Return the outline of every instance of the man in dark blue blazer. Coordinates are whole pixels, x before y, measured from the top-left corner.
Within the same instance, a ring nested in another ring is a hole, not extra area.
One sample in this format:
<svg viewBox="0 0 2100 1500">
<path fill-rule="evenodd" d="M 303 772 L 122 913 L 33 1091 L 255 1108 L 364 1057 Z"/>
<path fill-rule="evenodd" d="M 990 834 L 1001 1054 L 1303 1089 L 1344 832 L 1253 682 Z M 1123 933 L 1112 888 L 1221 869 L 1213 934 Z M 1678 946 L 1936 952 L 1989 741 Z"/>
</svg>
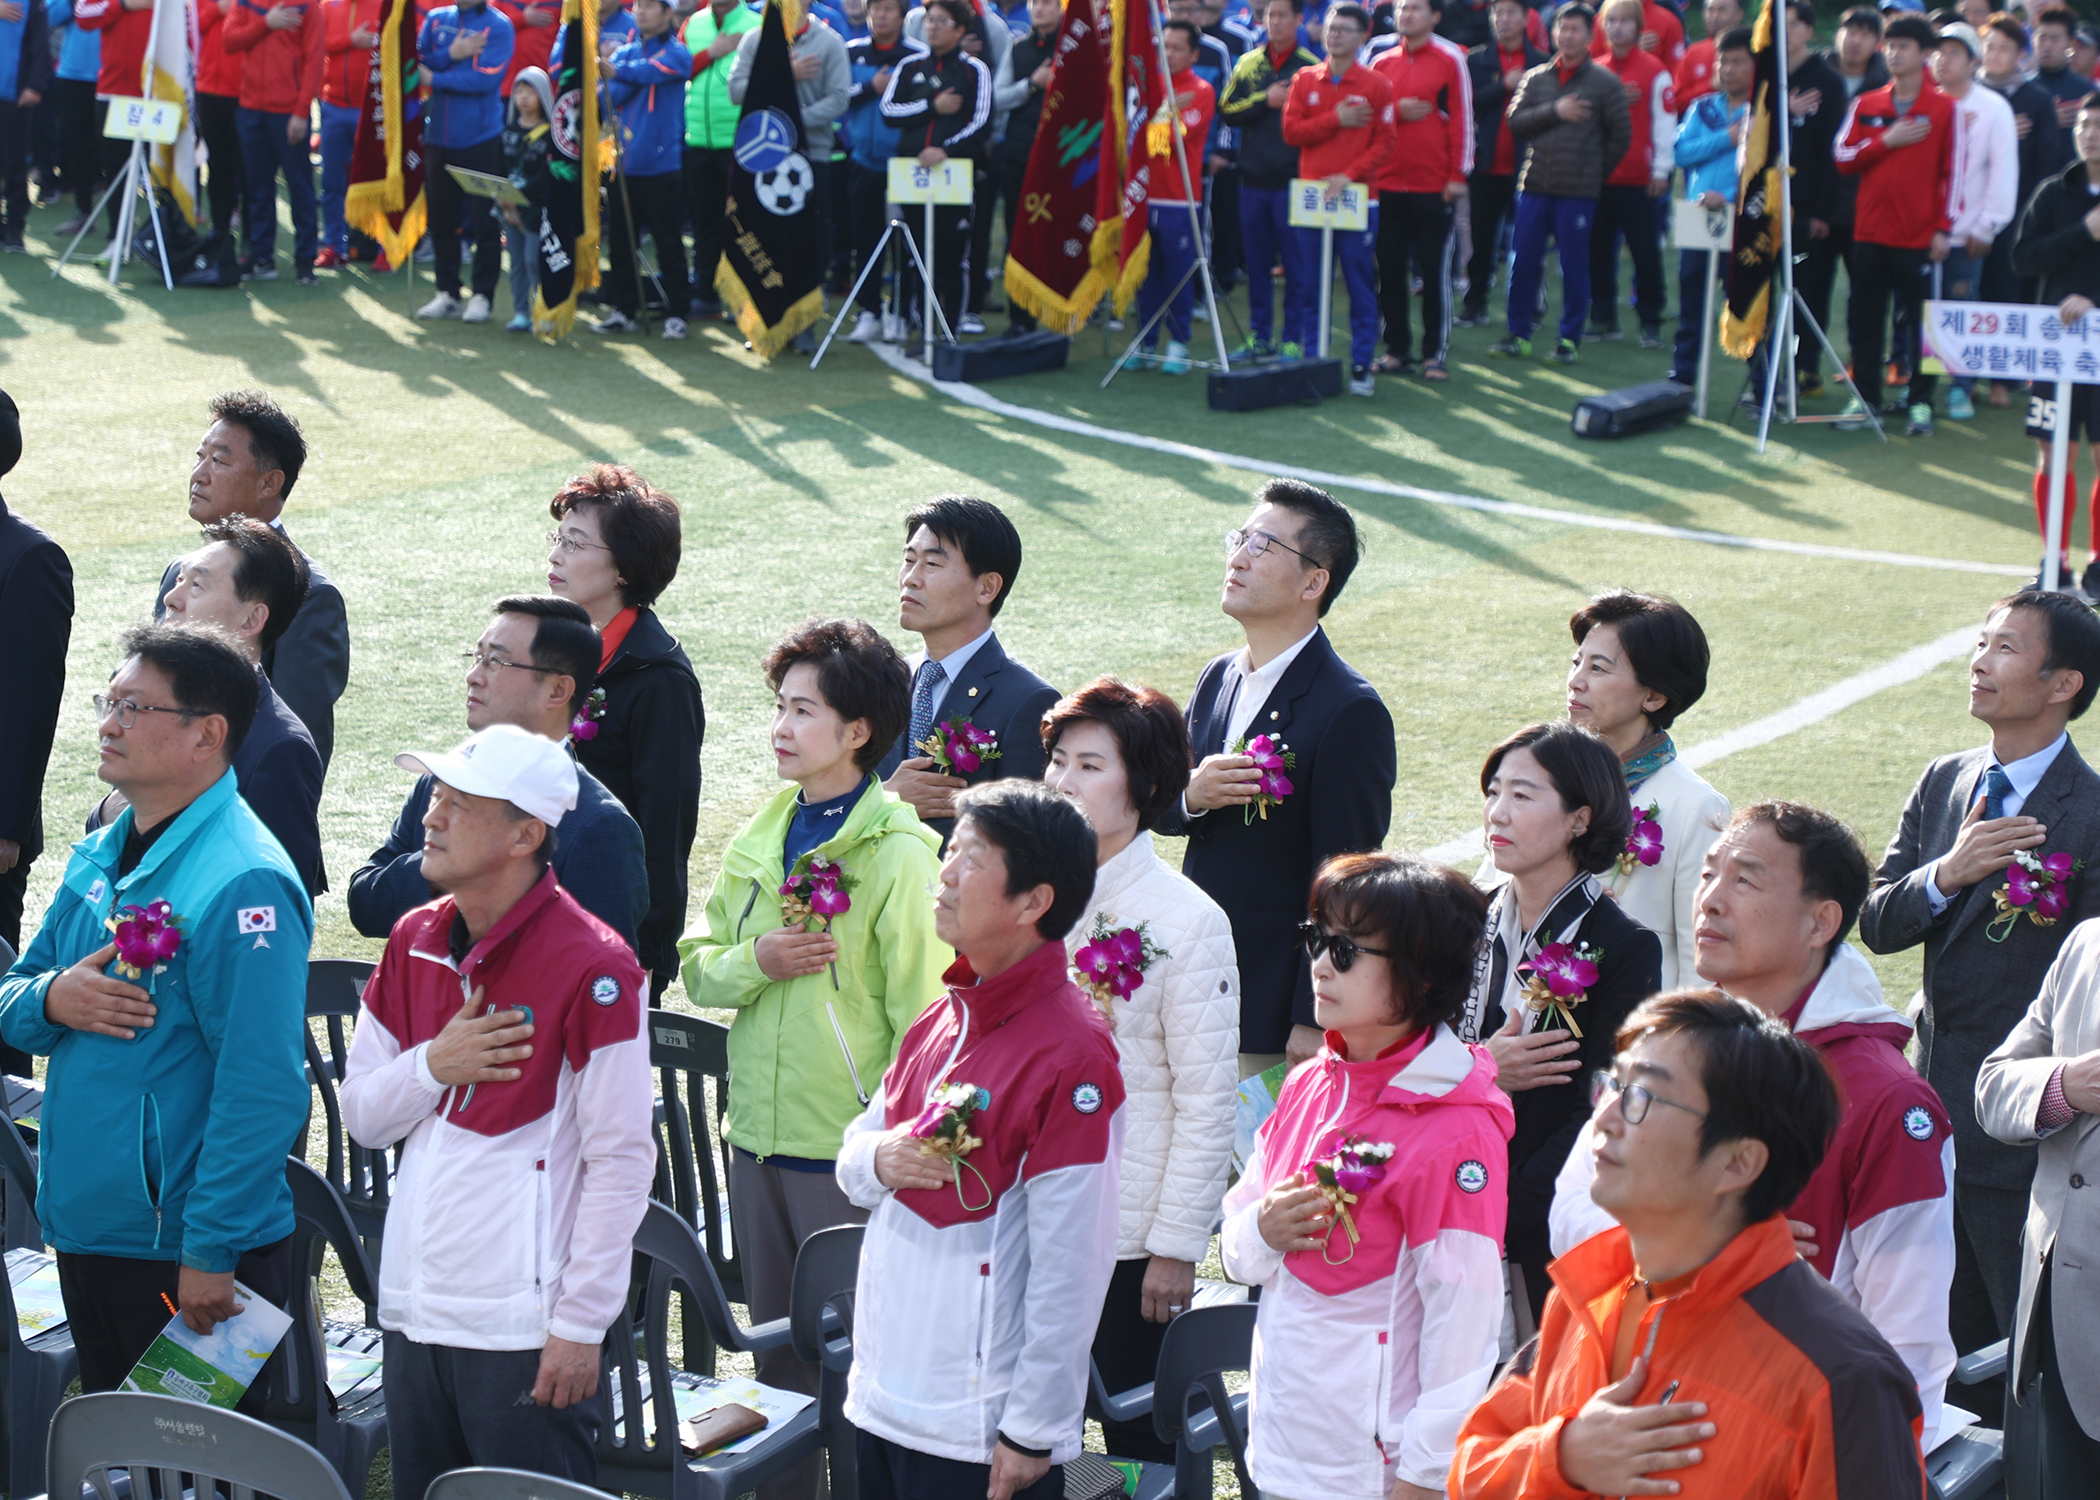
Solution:
<svg viewBox="0 0 2100 1500">
<path fill-rule="evenodd" d="M 1397 761 L 1393 721 L 1374 688 L 1336 654 L 1319 623 L 1356 567 L 1362 549 L 1352 515 L 1328 493 L 1296 481 L 1275 478 L 1265 485 L 1245 526 L 1226 535 L 1227 562 L 1221 609 L 1243 626 L 1245 646 L 1211 661 L 1199 677 L 1187 714 L 1197 764 L 1180 813 L 1162 824 L 1162 832 L 1188 835 L 1183 871 L 1224 909 L 1232 924 L 1240 976 L 1242 1077 L 1288 1059 L 1293 1065 L 1313 1055 L 1322 1039 L 1313 1017 L 1310 972 L 1296 929 L 1306 916 L 1311 876 L 1332 855 L 1379 848 L 1389 827 Z M 1264 769 L 1238 748 L 1265 735 L 1292 757 L 1281 798 L 1262 795 Z"/>
<path fill-rule="evenodd" d="M 214 421 L 202 440 L 188 483 L 189 515 L 201 525 L 238 514 L 264 521 L 285 536 L 280 514 L 305 462 L 306 446 L 298 423 L 264 393 L 238 390 L 214 397 L 209 409 Z M 279 697 L 308 729 L 325 771 L 332 754 L 334 706 L 347 685 L 350 647 L 343 596 L 324 571 L 301 553 L 308 570 L 307 595 L 296 617 L 264 653 L 261 663 Z M 179 558 L 164 571 L 154 601 L 153 618 L 162 619 L 164 598 L 175 583 Z"/>
<path fill-rule="evenodd" d="M 901 628 L 921 635 L 925 649 L 912 659 L 913 693 L 911 723 L 876 768 L 887 789 L 912 805 L 945 846 L 954 825 L 954 798 L 964 787 L 1001 777 L 1041 779 L 1047 759 L 1040 738 L 1040 719 L 1060 697 L 1056 689 L 1004 652 L 992 624 L 1011 591 L 1022 561 L 1021 541 L 1012 523 L 995 505 L 973 497 L 947 494 L 920 504 L 905 519 L 906 545 L 899 579 Z M 964 720 L 995 735 L 998 756 L 961 775 L 941 774 L 919 746 L 937 726 Z"/>
<path fill-rule="evenodd" d="M 471 732 L 504 722 L 559 742 L 565 740 L 593 685 L 602 648 L 584 606 L 555 596 L 515 596 L 498 601 L 491 624 L 468 656 L 466 719 Z M 596 777 L 578 764 L 577 806 L 562 817 L 550 858 L 559 885 L 636 949 L 638 928 L 649 911 L 649 884 L 641 830 L 633 817 Z M 348 907 L 353 926 L 364 936 L 385 938 L 403 915 L 438 895 L 422 872 L 423 824 L 434 778 L 419 777 L 384 843 L 351 878 Z"/>
</svg>

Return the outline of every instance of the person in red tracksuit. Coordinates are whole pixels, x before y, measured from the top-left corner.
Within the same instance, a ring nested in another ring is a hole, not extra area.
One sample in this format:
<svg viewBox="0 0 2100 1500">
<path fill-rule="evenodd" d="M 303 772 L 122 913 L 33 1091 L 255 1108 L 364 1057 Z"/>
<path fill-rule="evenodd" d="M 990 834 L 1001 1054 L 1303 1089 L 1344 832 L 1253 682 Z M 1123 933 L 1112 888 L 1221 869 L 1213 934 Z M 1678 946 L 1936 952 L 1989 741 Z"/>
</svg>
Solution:
<svg viewBox="0 0 2100 1500">
<path fill-rule="evenodd" d="M 1905 15 L 1890 20 L 1883 33 L 1883 52 L 1892 81 L 1856 97 L 1839 131 L 1836 160 L 1840 173 L 1859 178 L 1848 317 L 1854 381 L 1859 393 L 1835 425 L 1848 431 L 1867 425 L 1867 407 L 1882 404 L 1884 331 L 1892 297 L 1913 341 L 1922 325 L 1922 303 L 1931 266 L 1948 255 L 1958 116 L 1954 103 L 1932 85 L 1923 68 L 1926 54 L 1938 41 L 1925 18 Z M 1898 352 L 1915 371 L 1908 393 L 1910 435 L 1931 435 L 1934 377 L 1924 371 L 1916 345 Z"/>
<path fill-rule="evenodd" d="M 1598 16 L 1608 49 L 1597 63 L 1620 79 L 1627 96 L 1632 138 L 1625 155 L 1605 179 L 1591 233 L 1591 338 L 1605 341 L 1619 338 L 1618 245 L 1622 235 L 1634 264 L 1636 309 L 1642 349 L 1661 348 L 1661 324 L 1666 302 L 1657 201 L 1668 194 L 1677 124 L 1670 73 L 1654 55 L 1635 46 L 1642 21 L 1641 0 L 1608 0 Z"/>
<path fill-rule="evenodd" d="M 74 20 L 83 30 L 100 31 L 100 63 L 96 89 L 98 97 L 137 96 L 142 88 L 145 51 L 152 27 L 152 0 L 75 0 Z M 104 178 L 113 182 L 124 169 L 133 143 L 105 136 L 101 138 L 102 170 Z M 108 197 L 106 216 L 112 238 L 118 227 L 121 194 L 115 192 Z"/>
<path fill-rule="evenodd" d="M 1738 0 L 1705 0 L 1703 11 L 1705 38 L 1687 46 L 1674 71 L 1673 91 L 1675 107 L 1680 115 L 1700 96 L 1716 91 L 1717 40 L 1743 22 L 1743 9 Z"/>
<path fill-rule="evenodd" d="M 1402 42 L 1379 57 L 1372 68 L 1391 85 L 1395 101 L 1395 148 L 1379 182 L 1380 219 L 1377 246 L 1380 293 L 1388 354 L 1373 368 L 1382 373 L 1402 374 L 1413 368 L 1409 314 L 1411 267 L 1422 276 L 1423 329 L 1421 374 L 1428 380 L 1445 380 L 1452 307 L 1455 204 L 1465 195 L 1475 156 L 1472 86 L 1465 50 L 1433 31 L 1438 17 L 1431 0 L 1399 0 L 1395 17 Z"/>
<path fill-rule="evenodd" d="M 285 179 L 294 233 L 294 270 L 300 285 L 313 285 L 318 248 L 317 206 L 311 150 L 312 112 L 325 64 L 325 23 L 318 0 L 276 0 L 266 7 L 257 0 L 237 0 L 224 25 L 225 50 L 242 58 L 238 121 L 247 189 L 245 221 L 253 264 L 244 279 L 275 281 L 276 180 L 281 170 Z"/>
<path fill-rule="evenodd" d="M 1331 197 L 1353 183 L 1362 187 L 1369 204 L 1365 231 L 1334 231 L 1333 247 L 1347 286 L 1350 304 L 1350 394 L 1364 396 L 1374 394 L 1372 364 L 1379 328 L 1375 259 L 1378 225 L 1378 183 L 1396 145 L 1391 84 L 1357 59 L 1370 30 L 1369 13 L 1353 1 L 1332 6 L 1325 24 L 1327 59 L 1323 66 L 1302 69 L 1292 76 L 1281 127 L 1285 143 L 1300 150 L 1299 177 L 1324 181 Z M 1304 264 L 1318 261 L 1320 229 L 1294 226 Z"/>
<path fill-rule="evenodd" d="M 1683 23 L 1672 10 L 1654 0 L 1643 0 L 1643 19 L 1637 42 L 1639 50 L 1653 55 L 1673 79 L 1686 51 Z M 1596 29 L 1591 51 L 1593 58 L 1601 62 L 1611 47 L 1600 25 Z"/>
<path fill-rule="evenodd" d="M 496 9 L 511 20 L 515 32 L 514 48 L 502 86 L 504 96 L 509 98 L 518 73 L 527 67 L 539 67 L 550 72 L 549 59 L 558 33 L 562 7 L 561 0 L 494 0 Z"/>
<path fill-rule="evenodd" d="M 226 53 L 223 44 L 223 22 L 236 0 L 197 0 L 198 42 L 195 83 L 196 131 L 206 151 L 206 197 L 214 232 L 229 235 L 245 194 L 245 178 L 240 151 L 237 122 L 240 60 Z"/>
<path fill-rule="evenodd" d="M 349 259 L 348 227 L 343 216 L 350 160 L 354 146 L 359 107 L 370 85 L 373 50 L 378 46 L 381 0 L 323 0 L 322 15 L 325 26 L 325 63 L 321 87 L 322 205 L 323 242 L 315 263 L 318 269 L 337 269 Z"/>
</svg>

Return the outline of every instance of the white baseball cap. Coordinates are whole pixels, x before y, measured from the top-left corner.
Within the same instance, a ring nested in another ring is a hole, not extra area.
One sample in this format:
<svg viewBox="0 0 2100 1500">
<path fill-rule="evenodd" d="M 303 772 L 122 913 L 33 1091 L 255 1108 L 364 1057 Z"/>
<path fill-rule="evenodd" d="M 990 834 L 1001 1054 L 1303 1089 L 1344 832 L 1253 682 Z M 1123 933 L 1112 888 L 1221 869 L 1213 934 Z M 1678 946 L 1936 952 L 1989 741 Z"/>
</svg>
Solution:
<svg viewBox="0 0 2100 1500">
<path fill-rule="evenodd" d="M 1981 41 L 1978 32 L 1966 22 L 1952 22 L 1939 28 L 1939 43 L 1957 42 L 1964 46 L 1974 60 L 1980 58 Z"/>
<path fill-rule="evenodd" d="M 465 794 L 503 799 L 553 827 L 577 805 L 578 771 L 566 750 L 553 741 L 513 725 L 500 723 L 483 728 L 449 752 L 403 751 L 394 758 L 397 767 L 431 776 Z"/>
</svg>

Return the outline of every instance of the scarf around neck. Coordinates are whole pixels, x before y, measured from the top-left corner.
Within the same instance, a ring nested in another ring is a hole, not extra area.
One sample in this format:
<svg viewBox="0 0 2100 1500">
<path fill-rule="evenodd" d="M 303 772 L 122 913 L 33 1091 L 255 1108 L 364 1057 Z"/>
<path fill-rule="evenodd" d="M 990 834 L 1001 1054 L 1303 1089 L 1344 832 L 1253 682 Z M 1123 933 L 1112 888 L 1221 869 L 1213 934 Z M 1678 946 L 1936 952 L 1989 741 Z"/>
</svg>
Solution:
<svg viewBox="0 0 2100 1500">
<path fill-rule="evenodd" d="M 1674 742 L 1667 732 L 1657 731 L 1652 733 L 1636 746 L 1633 755 L 1624 761 L 1622 769 L 1629 795 L 1638 791 L 1641 786 L 1678 757 Z"/>
</svg>

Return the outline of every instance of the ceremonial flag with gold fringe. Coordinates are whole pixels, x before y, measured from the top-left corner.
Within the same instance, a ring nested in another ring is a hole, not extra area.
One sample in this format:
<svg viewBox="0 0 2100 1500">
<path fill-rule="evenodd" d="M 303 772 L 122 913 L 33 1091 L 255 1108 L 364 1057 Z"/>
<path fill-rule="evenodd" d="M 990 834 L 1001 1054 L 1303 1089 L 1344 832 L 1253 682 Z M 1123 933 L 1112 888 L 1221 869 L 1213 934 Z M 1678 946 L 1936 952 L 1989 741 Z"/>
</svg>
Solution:
<svg viewBox="0 0 2100 1500">
<path fill-rule="evenodd" d="M 377 242 L 394 267 L 404 264 L 427 227 L 427 206 L 424 193 L 419 59 L 416 50 L 418 14 L 414 0 L 382 0 L 379 46 L 373 50 L 367 84 L 360 105 L 344 201 L 345 221 Z"/>
<path fill-rule="evenodd" d="M 1152 22 L 1151 0 L 1110 0 L 1112 31 L 1108 87 L 1110 148 L 1114 156 L 1114 174 L 1103 171 L 1098 199 L 1101 222 L 1095 237 L 1095 261 L 1113 287 L 1113 307 L 1119 316 L 1127 312 L 1149 270 L 1149 205 L 1157 147 L 1163 140 L 1171 157 L 1171 131 L 1153 128 L 1166 97 Z"/>
<path fill-rule="evenodd" d="M 533 334 L 550 343 L 573 331 L 579 293 L 600 285 L 600 189 L 609 139 L 601 141 L 600 112 L 598 0 L 564 0 L 558 48 L 563 59 L 553 80 L 554 110 L 551 126 L 550 182 L 539 228 L 540 277 L 533 308 Z"/>
<path fill-rule="evenodd" d="M 154 145 L 150 154 L 151 172 L 156 185 L 167 190 L 192 226 L 197 222 L 196 199 L 197 184 L 194 80 L 198 41 L 196 13 L 189 0 L 156 0 L 149 42 L 144 55 L 142 87 L 143 97 L 180 103 L 184 110 L 183 121 L 174 143 Z"/>
<path fill-rule="evenodd" d="M 1763 339 L 1769 323 L 1782 240 L 1781 215 L 1786 199 L 1784 175 L 1787 166 L 1781 161 L 1777 118 L 1779 0 L 1765 0 L 1753 36 L 1754 79 L 1749 117 L 1739 158 L 1739 181 L 1727 300 L 1720 324 L 1720 345 L 1732 357 L 1748 359 Z"/>
<path fill-rule="evenodd" d="M 792 70 L 789 38 L 801 30 L 805 14 L 802 0 L 768 0 L 733 144 L 724 250 L 713 277 L 720 300 L 735 311 L 740 328 L 756 352 L 768 360 L 822 316 L 823 302 L 814 170 L 804 152 L 798 93 Z"/>
<path fill-rule="evenodd" d="M 1094 0 L 1067 0 L 1040 117 L 1030 154 L 1004 276 L 1008 296 L 1046 328 L 1070 334 L 1085 324 L 1112 280 L 1094 265 L 1097 187 L 1104 159 L 1112 31 L 1098 16 Z"/>
</svg>

